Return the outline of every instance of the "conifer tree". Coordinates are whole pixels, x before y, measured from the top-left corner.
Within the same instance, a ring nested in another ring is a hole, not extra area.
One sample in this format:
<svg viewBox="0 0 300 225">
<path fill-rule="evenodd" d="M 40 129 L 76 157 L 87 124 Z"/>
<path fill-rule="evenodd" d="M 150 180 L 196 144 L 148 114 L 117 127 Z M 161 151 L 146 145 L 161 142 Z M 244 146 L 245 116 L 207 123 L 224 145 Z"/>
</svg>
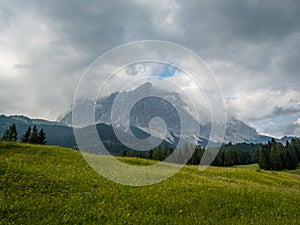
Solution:
<svg viewBox="0 0 300 225">
<path fill-rule="evenodd" d="M 161 160 L 162 155 L 160 146 L 158 146 L 153 152 L 153 159 L 156 160 Z"/>
<path fill-rule="evenodd" d="M 45 145 L 47 141 L 46 140 L 46 136 L 44 131 L 43 130 L 42 128 L 39 133 L 38 131 L 38 144 L 44 145 L 44 143 Z"/>
<path fill-rule="evenodd" d="M 287 142 L 286 147 L 286 158 L 285 167 L 288 169 L 293 170 L 297 168 L 298 163 L 295 151 L 293 146 Z"/>
<path fill-rule="evenodd" d="M 269 143 L 265 146 L 260 146 L 259 151 L 259 165 L 261 169 L 263 169 L 270 170 L 271 166 L 270 168 L 270 153 L 268 148 L 271 146 L 269 141 Z"/>
<path fill-rule="evenodd" d="M 272 170 L 282 170 L 282 166 L 279 153 L 275 148 L 276 147 L 272 146 L 270 152 L 270 160 L 271 166 L 270 166 Z"/>
<path fill-rule="evenodd" d="M 300 161 L 300 139 L 296 138 L 293 138 L 291 141 L 291 145 L 294 147 L 298 162 Z"/>
<path fill-rule="evenodd" d="M 9 129 L 10 133 L 10 138 L 11 140 L 9 141 L 15 141 L 13 142 L 17 141 L 17 132 L 16 125 L 14 124 L 12 124 Z"/>
<path fill-rule="evenodd" d="M 29 141 L 29 140 L 31 133 L 31 127 L 29 126 L 27 130 L 22 137 L 21 142 L 24 143 L 28 143 Z"/>
<path fill-rule="evenodd" d="M 28 142 L 33 144 L 37 144 L 39 141 L 39 136 L 38 131 L 35 125 L 32 130 L 32 132 L 29 138 L 29 141 Z"/>
<path fill-rule="evenodd" d="M 4 131 L 2 138 L 3 141 L 9 141 L 9 130 L 8 129 Z"/>
<path fill-rule="evenodd" d="M 17 141 L 17 131 L 16 126 L 17 125 L 13 124 L 4 132 L 2 139 L 5 141 L 13 141 L 13 142 Z"/>
</svg>

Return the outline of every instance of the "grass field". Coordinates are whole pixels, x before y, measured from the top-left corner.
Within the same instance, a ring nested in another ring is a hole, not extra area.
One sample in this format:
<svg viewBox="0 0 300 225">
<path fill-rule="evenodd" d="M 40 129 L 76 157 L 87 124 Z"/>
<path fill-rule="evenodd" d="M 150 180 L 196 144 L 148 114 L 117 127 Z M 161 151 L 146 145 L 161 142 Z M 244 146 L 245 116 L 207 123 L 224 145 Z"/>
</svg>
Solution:
<svg viewBox="0 0 300 225">
<path fill-rule="evenodd" d="M 201 173 L 196 166 L 187 166 L 174 176 L 163 182 L 152 186 L 132 187 L 117 184 L 105 179 L 92 170 L 82 157 L 80 153 L 72 150 L 55 147 L 10 143 L 0 143 L 0 224 L 300 224 L 300 170 L 293 171 L 275 172 L 259 170 L 257 165 L 253 165 L 229 168 L 210 167 Z M 125 158 L 121 160 L 133 164 L 146 164 L 153 163 L 137 159 Z"/>
</svg>

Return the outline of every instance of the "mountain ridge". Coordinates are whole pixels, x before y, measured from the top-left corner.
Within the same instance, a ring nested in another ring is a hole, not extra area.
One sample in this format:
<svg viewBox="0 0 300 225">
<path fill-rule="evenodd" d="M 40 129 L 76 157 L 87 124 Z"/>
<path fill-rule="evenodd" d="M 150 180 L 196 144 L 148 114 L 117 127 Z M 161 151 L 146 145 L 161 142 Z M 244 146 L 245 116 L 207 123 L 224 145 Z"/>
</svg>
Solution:
<svg viewBox="0 0 300 225">
<path fill-rule="evenodd" d="M 0 115 L 0 138 L 4 132 L 11 124 L 15 123 L 17 127 L 18 135 L 18 140 L 20 141 L 22 136 L 30 125 L 31 127 L 36 125 L 38 129 L 44 129 L 46 136 L 48 145 L 52 145 L 64 147 L 69 147 L 74 149 L 78 149 L 75 138 L 74 137 L 73 128 L 62 123 L 38 119 L 32 119 L 26 116 L 22 115 L 14 115 L 12 116 Z M 101 123 L 96 125 L 98 132 L 102 137 L 104 142 L 109 143 L 113 143 L 112 147 L 116 148 L 118 151 L 126 148 L 126 146 L 122 145 L 116 138 L 113 132 L 113 128 L 109 125 Z M 280 138 L 275 138 L 275 140 L 279 141 L 285 144 L 286 141 L 290 141 L 294 136 L 284 136 Z M 136 128 L 138 132 L 134 132 L 135 135 L 142 137 L 148 135 L 146 131 Z M 260 135 L 264 138 L 262 143 L 269 141 L 272 137 Z M 166 140 L 165 143 L 170 143 L 170 140 Z"/>
<path fill-rule="evenodd" d="M 166 112 L 167 104 L 160 99 L 144 100 L 144 102 L 137 102 L 131 110 L 132 118 L 127 118 L 123 115 L 121 110 L 126 107 L 127 102 L 118 100 L 120 99 L 129 99 L 142 93 L 146 96 L 155 96 L 156 93 L 162 94 L 166 99 L 174 102 L 175 108 L 180 110 L 181 115 L 184 115 L 185 119 L 189 124 L 185 125 L 188 127 L 192 127 L 195 123 L 198 123 L 201 133 L 197 134 L 200 143 L 204 145 L 208 142 L 211 129 L 211 124 L 196 120 L 187 109 L 186 104 L 182 99 L 179 93 L 172 91 L 164 91 L 156 89 L 149 81 L 132 90 L 120 92 L 114 92 L 107 96 L 96 99 L 96 105 L 93 101 L 86 99 L 78 99 L 69 110 L 58 118 L 58 122 L 63 123 L 72 127 L 72 108 L 73 106 L 79 115 L 85 115 L 85 109 L 89 107 L 95 107 L 95 123 L 102 123 L 110 125 L 115 123 L 124 124 L 133 123 L 136 127 L 149 133 L 149 120 L 158 114 L 163 118 L 165 122 L 174 127 L 178 121 L 175 114 Z M 261 135 L 252 127 L 232 116 L 229 116 L 226 125 L 226 129 L 224 139 L 220 136 L 217 140 L 227 143 L 231 142 L 232 143 L 265 143 L 273 137 Z M 117 98 L 119 107 L 117 108 L 122 109 L 117 112 L 121 115 L 118 119 L 118 121 L 111 121 L 112 107 Z M 170 138 L 175 136 L 180 137 L 181 133 L 178 125 L 177 128 L 172 130 L 170 129 L 167 135 Z M 81 127 L 92 125 L 83 119 L 78 123 Z M 190 130 L 186 136 L 191 137 L 195 135 L 195 130 Z"/>
</svg>

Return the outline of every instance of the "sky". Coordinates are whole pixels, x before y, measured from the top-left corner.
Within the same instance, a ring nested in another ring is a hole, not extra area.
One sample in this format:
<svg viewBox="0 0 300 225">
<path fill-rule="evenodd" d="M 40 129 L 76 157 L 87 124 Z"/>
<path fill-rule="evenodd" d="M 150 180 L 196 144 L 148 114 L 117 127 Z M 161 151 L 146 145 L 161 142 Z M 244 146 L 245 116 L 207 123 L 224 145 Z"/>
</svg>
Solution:
<svg viewBox="0 0 300 225">
<path fill-rule="evenodd" d="M 69 108 L 77 85 L 86 68 L 99 56 L 119 45 L 134 41 L 145 40 L 160 40 L 173 42 L 191 49 L 203 59 L 213 71 L 224 94 L 228 113 L 256 128 L 258 132 L 278 137 L 285 135 L 300 135 L 300 12 L 300 1 L 256 0 L 233 1 L 201 0 L 182 1 L 170 0 L 85 1 L 73 0 L 32 1 L 0 0 L 0 114 L 24 114 L 30 117 L 54 120 Z M 170 77 L 167 69 L 161 76 Z"/>
</svg>

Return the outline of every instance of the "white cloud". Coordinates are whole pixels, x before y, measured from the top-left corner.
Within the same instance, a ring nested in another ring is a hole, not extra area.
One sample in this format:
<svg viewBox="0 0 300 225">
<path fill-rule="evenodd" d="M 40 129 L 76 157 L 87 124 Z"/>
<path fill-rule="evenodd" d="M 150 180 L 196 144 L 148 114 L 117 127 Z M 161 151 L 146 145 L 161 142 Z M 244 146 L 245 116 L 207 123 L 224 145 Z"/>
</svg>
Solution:
<svg viewBox="0 0 300 225">
<path fill-rule="evenodd" d="M 299 51 L 300 38 L 299 5 L 297 1 L 291 1 L 287 4 L 277 1 L 273 2 L 209 1 L 182 1 L 170 0 L 148 1 L 92 1 L 87 4 L 75 0 L 71 4 L 63 0 L 57 1 L 8 1 L 0 4 L 0 113 L 11 114 L 26 114 L 30 116 L 54 119 L 66 110 L 71 103 L 75 89 L 81 76 L 89 64 L 98 56 L 118 45 L 131 41 L 145 39 L 158 39 L 176 42 L 189 48 L 206 60 L 215 73 L 227 101 L 229 112 L 248 123 L 253 124 L 263 132 L 269 132 L 265 126 L 260 126 L 257 121 L 272 120 L 277 124 L 274 118 L 283 117 L 283 123 L 292 124 L 300 106 Z M 178 74 L 169 78 L 191 93 L 196 89 L 191 82 Z M 115 81 L 110 90 L 118 90 L 126 82 L 130 82 L 132 78 L 128 76 Z M 185 66 L 193 65 L 187 58 Z M 190 94 L 197 98 L 198 93 Z M 202 84 L 209 85 L 203 80 Z"/>
</svg>

